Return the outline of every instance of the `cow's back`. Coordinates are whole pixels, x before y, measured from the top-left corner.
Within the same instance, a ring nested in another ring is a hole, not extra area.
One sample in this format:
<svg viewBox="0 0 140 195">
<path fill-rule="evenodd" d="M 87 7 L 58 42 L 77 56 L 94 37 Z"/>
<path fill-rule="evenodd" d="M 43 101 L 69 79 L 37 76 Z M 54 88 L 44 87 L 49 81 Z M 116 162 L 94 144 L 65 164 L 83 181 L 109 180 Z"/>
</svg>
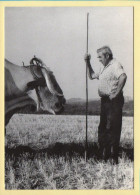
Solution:
<svg viewBox="0 0 140 195">
<path fill-rule="evenodd" d="M 15 98 L 18 97 L 18 96 L 23 94 L 23 92 L 18 88 L 16 83 L 15 82 L 13 77 L 12 72 L 16 71 L 14 70 L 15 68 L 13 64 L 6 60 L 5 61 L 5 100 L 7 101 Z M 18 70 L 16 74 L 19 74 Z"/>
<path fill-rule="evenodd" d="M 5 60 L 5 124 L 7 124 L 14 113 L 18 113 L 18 109 L 19 110 L 27 106 L 35 106 L 35 102 L 27 95 L 26 91 L 22 90 L 25 88 L 23 87 L 20 88 L 19 86 L 26 86 L 26 79 L 25 72 L 26 74 L 27 70 L 26 68 L 26 72 L 24 68 L 13 64 L 7 60 Z"/>
</svg>

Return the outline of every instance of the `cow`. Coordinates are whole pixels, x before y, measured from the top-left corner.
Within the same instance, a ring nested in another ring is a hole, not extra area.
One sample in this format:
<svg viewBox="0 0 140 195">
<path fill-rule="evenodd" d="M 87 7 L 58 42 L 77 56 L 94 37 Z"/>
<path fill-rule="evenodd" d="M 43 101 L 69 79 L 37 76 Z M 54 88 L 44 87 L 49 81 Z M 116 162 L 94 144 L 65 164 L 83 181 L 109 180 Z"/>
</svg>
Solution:
<svg viewBox="0 0 140 195">
<path fill-rule="evenodd" d="M 66 101 L 65 99 L 62 91 L 56 80 L 54 75 L 52 71 L 47 67 L 45 65 L 41 60 L 35 57 L 30 61 L 30 65 L 24 66 L 22 66 L 16 65 L 6 59 L 5 60 L 5 125 L 7 125 L 9 121 L 13 114 L 17 113 L 23 108 L 28 106 L 33 107 L 35 107 L 37 111 L 46 111 L 52 114 L 56 114 L 61 113 L 64 109 L 64 105 Z"/>
</svg>

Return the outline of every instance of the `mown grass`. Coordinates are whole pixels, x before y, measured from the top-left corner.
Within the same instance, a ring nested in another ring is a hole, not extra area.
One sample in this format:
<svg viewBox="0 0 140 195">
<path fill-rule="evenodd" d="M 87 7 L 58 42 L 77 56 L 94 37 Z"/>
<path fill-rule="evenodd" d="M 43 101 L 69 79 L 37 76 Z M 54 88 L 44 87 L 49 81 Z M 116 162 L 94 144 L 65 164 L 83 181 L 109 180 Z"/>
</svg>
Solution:
<svg viewBox="0 0 140 195">
<path fill-rule="evenodd" d="M 5 141 L 6 145 L 5 156 L 5 188 L 8 189 L 133 189 L 133 134 L 133 117 L 124 117 L 123 120 L 122 133 L 120 146 L 119 165 L 113 165 L 109 162 L 97 161 L 97 132 L 99 121 L 99 117 L 95 116 L 88 116 L 88 158 L 86 163 L 84 157 L 85 135 L 85 116 L 61 116 L 39 115 L 24 115 L 20 114 L 13 117 L 7 127 L 7 133 Z"/>
</svg>

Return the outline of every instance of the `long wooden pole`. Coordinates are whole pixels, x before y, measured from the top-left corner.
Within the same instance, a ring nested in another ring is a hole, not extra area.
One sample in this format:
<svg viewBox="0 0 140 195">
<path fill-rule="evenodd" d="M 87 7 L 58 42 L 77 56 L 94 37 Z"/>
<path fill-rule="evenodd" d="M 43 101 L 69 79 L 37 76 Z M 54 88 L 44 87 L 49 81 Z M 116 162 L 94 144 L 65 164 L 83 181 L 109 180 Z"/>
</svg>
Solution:
<svg viewBox="0 0 140 195">
<path fill-rule="evenodd" d="M 88 139 L 88 134 L 87 136 L 88 132 L 88 68 L 86 63 L 86 133 L 85 148 L 85 161 L 87 161 L 87 153 L 88 143 L 87 145 Z M 87 13 L 87 46 L 86 51 L 88 55 L 88 27 L 89 13 Z"/>
</svg>

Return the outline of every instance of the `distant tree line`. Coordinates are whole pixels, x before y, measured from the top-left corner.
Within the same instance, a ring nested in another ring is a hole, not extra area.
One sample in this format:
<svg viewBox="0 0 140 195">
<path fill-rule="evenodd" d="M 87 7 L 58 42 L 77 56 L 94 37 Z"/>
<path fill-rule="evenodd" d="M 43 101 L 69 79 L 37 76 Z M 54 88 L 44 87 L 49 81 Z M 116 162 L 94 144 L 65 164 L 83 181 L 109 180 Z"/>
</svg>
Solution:
<svg viewBox="0 0 140 195">
<path fill-rule="evenodd" d="M 74 101 L 68 101 L 66 105 L 65 104 L 65 109 L 63 113 L 61 114 L 68 115 L 85 115 L 86 113 L 86 102 L 84 101 L 76 101 L 72 100 Z M 100 115 L 100 100 L 90 100 L 88 103 L 88 115 Z M 124 104 L 123 109 L 123 116 L 133 116 L 134 114 L 134 104 L 132 100 L 128 101 L 127 100 Z"/>
<path fill-rule="evenodd" d="M 67 100 L 64 111 L 59 115 L 85 115 L 86 113 L 86 101 L 82 99 L 78 98 L 73 98 L 68 100 Z M 88 115 L 100 115 L 100 100 L 89 100 L 88 105 Z M 123 107 L 123 116 L 133 116 L 134 114 L 134 104 L 133 100 L 126 100 Z M 20 110 L 20 113 L 33 114 L 39 114 L 39 113 L 34 110 L 37 108 L 27 106 L 26 108 Z M 40 114 L 49 114 L 50 113 L 44 112 L 40 112 Z"/>
</svg>

